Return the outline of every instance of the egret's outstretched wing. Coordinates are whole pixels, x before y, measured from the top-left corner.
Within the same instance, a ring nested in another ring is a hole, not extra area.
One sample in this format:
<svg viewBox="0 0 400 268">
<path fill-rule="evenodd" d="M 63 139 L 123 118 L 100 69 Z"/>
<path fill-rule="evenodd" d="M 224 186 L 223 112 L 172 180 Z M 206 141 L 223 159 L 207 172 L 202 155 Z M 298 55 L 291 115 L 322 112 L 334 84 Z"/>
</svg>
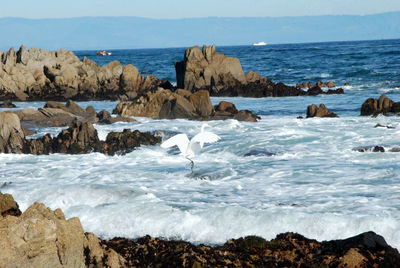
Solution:
<svg viewBox="0 0 400 268">
<path fill-rule="evenodd" d="M 178 134 L 168 139 L 161 144 L 161 147 L 164 148 L 168 148 L 172 147 L 176 145 L 183 154 L 186 153 L 187 148 L 189 143 L 189 140 L 186 134 Z"/>
<path fill-rule="evenodd" d="M 220 138 L 219 136 L 211 132 L 203 131 L 205 132 L 201 132 L 193 137 L 191 141 L 191 143 L 197 142 L 199 143 L 201 148 L 203 147 L 204 143 L 212 143 L 217 142 Z"/>
</svg>

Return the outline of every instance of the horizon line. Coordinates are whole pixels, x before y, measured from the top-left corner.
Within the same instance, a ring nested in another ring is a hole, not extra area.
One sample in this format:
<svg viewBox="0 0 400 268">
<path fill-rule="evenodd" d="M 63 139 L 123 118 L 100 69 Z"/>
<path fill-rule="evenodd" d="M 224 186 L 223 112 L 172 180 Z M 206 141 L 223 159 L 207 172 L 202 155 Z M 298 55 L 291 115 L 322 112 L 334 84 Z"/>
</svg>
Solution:
<svg viewBox="0 0 400 268">
<path fill-rule="evenodd" d="M 171 18 L 159 18 L 136 16 L 87 16 L 65 17 L 58 17 L 60 18 L 54 17 L 39 18 L 19 17 L 12 16 L 4 17 L 0 17 L 0 19 L 14 19 L 37 20 L 61 20 L 69 19 L 92 18 L 136 18 L 152 20 L 175 20 L 198 19 L 208 19 L 212 18 L 223 19 L 254 19 L 271 18 L 275 19 L 284 18 L 290 18 L 313 17 L 325 17 L 329 16 L 334 17 L 339 17 L 354 16 L 363 17 L 370 16 L 387 14 L 396 13 L 400 13 L 400 9 L 395 11 L 381 12 L 376 13 L 360 14 L 324 14 L 310 15 L 288 16 L 205 16 L 193 17 Z"/>
</svg>

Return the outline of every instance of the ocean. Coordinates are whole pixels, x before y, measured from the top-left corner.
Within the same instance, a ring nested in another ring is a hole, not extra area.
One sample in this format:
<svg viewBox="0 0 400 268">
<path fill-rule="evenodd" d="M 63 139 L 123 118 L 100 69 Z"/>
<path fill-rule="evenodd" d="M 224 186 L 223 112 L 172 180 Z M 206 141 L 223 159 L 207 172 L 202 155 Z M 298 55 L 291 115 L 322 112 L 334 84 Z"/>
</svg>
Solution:
<svg viewBox="0 0 400 268">
<path fill-rule="evenodd" d="M 117 236 L 136 238 L 147 235 L 169 239 L 181 239 L 195 243 L 220 244 L 231 238 L 254 235 L 270 239 L 283 232 L 297 232 L 307 237 L 319 240 L 343 239 L 370 230 L 382 235 L 391 246 L 400 247 L 400 153 L 390 152 L 381 153 L 367 152 L 361 153 L 354 149 L 363 146 L 381 145 L 388 149 L 400 146 L 400 116 L 360 117 L 361 104 L 369 97 L 377 98 L 384 93 L 394 101 L 400 101 L 400 40 L 373 41 L 321 43 L 226 47 L 217 47 L 217 51 L 240 59 L 245 72 L 254 70 L 274 81 L 294 85 L 299 82 L 334 81 L 336 85 L 344 88 L 345 94 L 273 98 L 211 98 L 214 105 L 223 99 L 232 102 L 239 108 L 251 110 L 261 116 L 261 121 L 254 123 L 231 120 L 208 122 L 214 127 L 212 131 L 220 136 L 221 140 L 213 144 L 206 144 L 201 153 L 194 158 L 194 170 L 190 171 L 190 162 L 178 154 L 178 150 L 168 150 L 157 146 L 144 146 L 124 156 L 107 156 L 97 153 L 82 155 L 68 155 L 58 154 L 37 156 L 31 155 L 0 154 L 0 185 L 7 182 L 0 190 L 13 195 L 23 211 L 34 202 L 42 202 L 52 209 L 61 208 L 67 217 L 79 217 L 85 231 L 94 232 L 105 240 Z M 102 65 L 114 60 L 135 65 L 140 72 L 153 74 L 176 84 L 174 62 L 183 59 L 185 47 L 159 49 L 111 50 L 112 56 L 96 56 L 94 51 L 75 51 L 81 59 L 85 56 Z M 110 125 L 94 125 L 103 140 L 109 131 L 121 131 L 126 128 L 148 131 L 160 130 L 169 133 L 187 133 L 190 138 L 199 132 L 202 122 L 185 120 L 165 120 L 136 117 L 137 123 L 117 123 Z M 305 117 L 307 106 L 324 103 L 328 109 L 338 114 L 339 118 L 296 119 L 299 115 Z M 84 108 L 92 104 L 97 111 L 105 109 L 111 112 L 118 102 L 112 101 L 77 102 Z M 43 108 L 44 102 L 15 102 L 19 108 Z M 49 132 L 55 136 L 62 128 L 38 128 L 34 138 Z M 373 128 L 378 123 L 392 128 Z"/>
</svg>

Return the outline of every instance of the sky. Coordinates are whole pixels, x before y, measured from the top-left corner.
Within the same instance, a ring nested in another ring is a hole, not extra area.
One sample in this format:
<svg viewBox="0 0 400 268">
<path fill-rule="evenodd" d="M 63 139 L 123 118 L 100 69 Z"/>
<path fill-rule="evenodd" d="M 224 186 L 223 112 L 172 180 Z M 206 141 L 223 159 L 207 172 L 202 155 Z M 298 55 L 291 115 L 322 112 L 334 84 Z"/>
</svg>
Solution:
<svg viewBox="0 0 400 268">
<path fill-rule="evenodd" d="M 363 15 L 380 13 L 394 11 L 400 11 L 400 0 L 245 0 L 203 0 L 199 1 L 185 0 L 97 0 L 41 0 L 37 1 L 27 0 L 10 1 L 6 0 L 0 0 L 0 17 L 46 18 L 65 18 L 91 16 L 135 16 L 151 18 L 170 19 L 183 18 L 206 17 L 214 16 L 221 17 L 271 17 L 294 16 L 321 15 Z"/>
</svg>

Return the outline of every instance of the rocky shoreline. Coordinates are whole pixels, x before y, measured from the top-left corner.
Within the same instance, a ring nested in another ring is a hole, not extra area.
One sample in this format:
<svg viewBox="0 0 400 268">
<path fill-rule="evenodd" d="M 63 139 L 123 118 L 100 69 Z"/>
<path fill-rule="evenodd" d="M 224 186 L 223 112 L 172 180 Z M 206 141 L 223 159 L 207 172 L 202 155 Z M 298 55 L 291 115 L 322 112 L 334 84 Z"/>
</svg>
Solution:
<svg viewBox="0 0 400 268">
<path fill-rule="evenodd" d="M 257 236 L 249 236 L 237 239 L 232 239 L 220 246 L 196 245 L 183 241 L 165 240 L 148 236 L 135 239 L 119 238 L 114 238 L 110 240 L 102 240 L 94 234 L 85 232 L 82 227 L 79 218 L 66 219 L 61 209 L 51 210 L 41 203 L 34 203 L 22 213 L 11 195 L 0 193 L 0 267 L 398 267 L 400 263 L 400 255 L 398 250 L 388 245 L 383 237 L 372 232 L 368 232 L 346 239 L 320 242 L 295 233 L 284 233 L 269 241 Z"/>
</svg>

